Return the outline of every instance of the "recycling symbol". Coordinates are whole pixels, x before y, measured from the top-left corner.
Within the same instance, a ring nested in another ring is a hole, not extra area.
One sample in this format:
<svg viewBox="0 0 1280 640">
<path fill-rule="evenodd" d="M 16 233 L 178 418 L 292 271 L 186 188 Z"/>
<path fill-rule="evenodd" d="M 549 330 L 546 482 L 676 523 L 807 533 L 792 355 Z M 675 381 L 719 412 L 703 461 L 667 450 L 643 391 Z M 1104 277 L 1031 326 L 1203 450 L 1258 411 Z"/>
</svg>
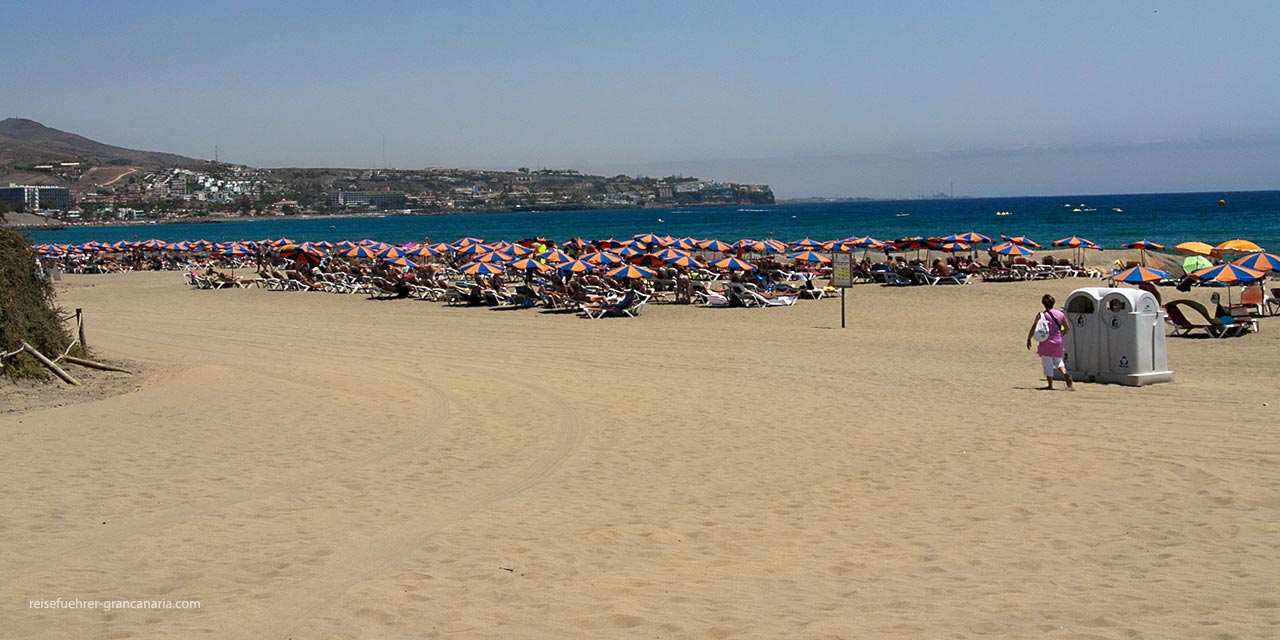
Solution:
<svg viewBox="0 0 1280 640">
<path fill-rule="evenodd" d="M 1082 315 L 1078 315 L 1077 318 L 1076 325 L 1079 326 L 1084 326 L 1086 322 L 1086 316 Z"/>
<path fill-rule="evenodd" d="M 1121 324 L 1121 319 L 1117 316 L 1118 317 L 1113 317 L 1110 324 L 1112 328 L 1119 328 Z"/>
<path fill-rule="evenodd" d="M 1128 368 L 1129 362 L 1126 356 L 1121 356 L 1119 363 L 1119 368 Z"/>
</svg>

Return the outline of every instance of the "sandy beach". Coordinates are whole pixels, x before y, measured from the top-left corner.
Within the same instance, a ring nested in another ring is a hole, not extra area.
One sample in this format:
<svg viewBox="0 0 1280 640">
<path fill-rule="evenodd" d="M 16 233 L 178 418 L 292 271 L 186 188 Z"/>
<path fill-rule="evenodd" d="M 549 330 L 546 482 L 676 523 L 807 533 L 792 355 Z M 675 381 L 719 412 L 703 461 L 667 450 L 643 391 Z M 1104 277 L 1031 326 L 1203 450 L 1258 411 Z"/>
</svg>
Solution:
<svg viewBox="0 0 1280 640">
<path fill-rule="evenodd" d="M 58 303 L 86 309 L 89 344 L 99 356 L 130 362 L 140 371 L 129 393 L 0 415 L 0 627 L 8 638 L 1025 638 L 1262 638 L 1280 636 L 1280 453 L 1276 442 L 1279 320 L 1264 317 L 1259 334 L 1224 340 L 1169 338 L 1167 356 L 1177 382 L 1140 388 L 1083 384 L 1075 391 L 1043 392 L 1038 360 L 1023 344 L 1041 295 L 1101 284 L 1087 279 L 902 288 L 861 285 L 848 291 L 848 328 L 841 329 L 838 298 L 767 309 L 716 309 L 650 304 L 639 319 L 585 320 L 571 314 L 446 307 L 438 303 L 262 289 L 193 291 L 176 272 L 64 277 Z M 32 609 L 29 601 L 61 599 L 199 600 L 199 610 Z"/>
</svg>

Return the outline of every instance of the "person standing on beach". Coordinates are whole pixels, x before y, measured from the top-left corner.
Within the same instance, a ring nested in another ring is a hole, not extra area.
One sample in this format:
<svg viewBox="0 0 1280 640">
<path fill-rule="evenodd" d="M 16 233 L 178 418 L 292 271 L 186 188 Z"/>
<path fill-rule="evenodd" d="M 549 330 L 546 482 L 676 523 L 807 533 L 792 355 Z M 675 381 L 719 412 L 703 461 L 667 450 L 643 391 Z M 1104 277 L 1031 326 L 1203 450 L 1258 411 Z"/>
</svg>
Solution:
<svg viewBox="0 0 1280 640">
<path fill-rule="evenodd" d="M 1070 331 L 1065 314 L 1061 311 L 1053 308 L 1057 300 L 1051 295 L 1046 293 L 1041 300 L 1044 310 L 1037 314 L 1029 330 L 1026 341 L 1026 348 L 1030 350 L 1037 325 L 1043 317 L 1048 323 L 1048 337 L 1038 344 L 1037 353 L 1040 357 L 1046 381 L 1046 390 L 1053 390 L 1054 369 L 1062 374 L 1068 390 L 1073 390 L 1073 382 L 1071 376 L 1067 373 L 1063 359 L 1065 354 L 1063 336 Z"/>
</svg>

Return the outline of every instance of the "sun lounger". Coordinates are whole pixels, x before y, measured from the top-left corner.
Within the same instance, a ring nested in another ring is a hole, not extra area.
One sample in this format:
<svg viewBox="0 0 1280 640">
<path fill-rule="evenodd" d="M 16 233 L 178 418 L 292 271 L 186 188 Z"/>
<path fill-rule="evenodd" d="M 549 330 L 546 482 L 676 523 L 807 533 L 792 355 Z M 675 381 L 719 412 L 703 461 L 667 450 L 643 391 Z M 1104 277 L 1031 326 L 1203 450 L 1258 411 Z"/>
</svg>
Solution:
<svg viewBox="0 0 1280 640">
<path fill-rule="evenodd" d="M 615 315 L 630 317 L 637 317 L 648 300 L 648 296 L 635 291 L 630 291 L 616 302 L 597 304 L 585 304 L 581 306 L 582 314 L 591 319 L 600 319 L 606 316 Z"/>
<path fill-rule="evenodd" d="M 755 300 L 756 304 L 763 307 L 790 306 L 794 305 L 798 299 L 798 296 L 785 296 L 767 297 L 755 291 L 746 288 L 746 295 Z"/>
<path fill-rule="evenodd" d="M 1243 335 L 1249 331 L 1249 326 L 1237 324 L 1225 324 L 1210 315 L 1204 307 L 1194 300 L 1174 300 L 1166 303 L 1165 307 L 1168 317 L 1174 328 L 1173 335 L 1178 336 L 1189 336 L 1196 330 L 1204 331 L 1208 335 L 1215 338 L 1231 337 Z"/>
</svg>

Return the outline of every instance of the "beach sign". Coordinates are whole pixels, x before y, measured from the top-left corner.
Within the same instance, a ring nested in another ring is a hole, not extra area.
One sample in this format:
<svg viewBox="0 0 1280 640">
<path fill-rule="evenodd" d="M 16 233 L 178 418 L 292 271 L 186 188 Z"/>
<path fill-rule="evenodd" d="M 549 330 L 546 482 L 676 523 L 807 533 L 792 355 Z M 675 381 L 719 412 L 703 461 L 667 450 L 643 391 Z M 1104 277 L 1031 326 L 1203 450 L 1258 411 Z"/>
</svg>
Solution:
<svg viewBox="0 0 1280 640">
<path fill-rule="evenodd" d="M 845 293 L 845 289 L 852 286 L 852 254 L 848 252 L 838 252 L 833 254 L 832 267 L 832 282 L 833 286 L 840 288 L 841 300 L 841 328 L 846 328 Z"/>
<path fill-rule="evenodd" d="M 852 286 L 852 254 L 847 252 L 838 252 L 833 254 L 832 269 L 832 282 L 834 287 L 846 288 Z"/>
</svg>

